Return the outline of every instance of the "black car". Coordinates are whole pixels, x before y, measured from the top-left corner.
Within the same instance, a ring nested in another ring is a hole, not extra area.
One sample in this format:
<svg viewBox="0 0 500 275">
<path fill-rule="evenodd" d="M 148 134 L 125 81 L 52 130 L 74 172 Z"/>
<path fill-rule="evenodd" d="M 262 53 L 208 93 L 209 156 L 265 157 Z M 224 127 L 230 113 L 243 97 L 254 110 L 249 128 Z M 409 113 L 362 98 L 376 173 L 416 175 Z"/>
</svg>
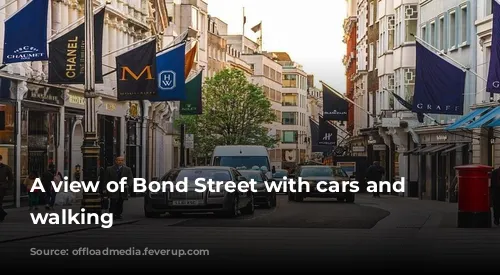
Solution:
<svg viewBox="0 0 500 275">
<path fill-rule="evenodd" d="M 289 189 L 288 196 L 288 200 L 291 201 L 302 202 L 306 197 L 329 198 L 337 198 L 337 200 L 352 203 L 355 201 L 355 193 L 351 192 L 321 192 L 317 190 L 316 185 L 320 182 L 330 182 L 335 181 L 341 183 L 344 181 L 350 181 L 351 179 L 341 167 L 331 166 L 306 165 L 304 166 L 299 166 L 295 174 L 290 176 L 297 182 L 300 177 L 302 181 L 308 182 L 310 188 L 309 192 L 291 192 Z M 326 188 L 326 186 L 322 186 L 321 188 Z"/>
<path fill-rule="evenodd" d="M 280 181 L 283 181 L 283 178 L 286 177 L 288 178 L 289 174 L 287 170 L 283 169 L 276 169 L 275 173 L 273 173 L 273 179 L 276 183 Z M 281 190 L 277 191 L 280 193 L 284 193 L 284 186 L 283 184 Z"/>
<path fill-rule="evenodd" d="M 269 180 L 263 172 L 259 170 L 238 170 L 242 175 L 250 181 L 252 179 L 257 183 L 255 187 L 258 191 L 254 193 L 254 203 L 259 206 L 263 206 L 267 208 L 272 208 L 276 206 L 276 191 L 269 192 L 266 188 L 264 182 Z"/>
<path fill-rule="evenodd" d="M 166 175 L 161 178 L 160 182 L 178 182 L 187 177 L 188 188 L 187 192 L 154 192 L 147 191 L 144 200 L 144 208 L 145 216 L 149 218 L 157 217 L 167 212 L 172 215 L 177 216 L 183 213 L 204 212 L 212 212 L 216 214 L 231 217 L 237 216 L 241 213 L 250 215 L 254 213 L 254 198 L 253 193 L 250 189 L 245 192 L 227 192 L 223 189 L 218 192 L 210 192 L 208 189 L 203 192 L 196 192 L 197 187 L 195 184 L 196 179 L 202 178 L 208 180 L 227 182 L 232 182 L 249 181 L 235 169 L 230 167 L 203 166 L 205 167 L 196 167 L 176 169 L 170 170 Z"/>
</svg>

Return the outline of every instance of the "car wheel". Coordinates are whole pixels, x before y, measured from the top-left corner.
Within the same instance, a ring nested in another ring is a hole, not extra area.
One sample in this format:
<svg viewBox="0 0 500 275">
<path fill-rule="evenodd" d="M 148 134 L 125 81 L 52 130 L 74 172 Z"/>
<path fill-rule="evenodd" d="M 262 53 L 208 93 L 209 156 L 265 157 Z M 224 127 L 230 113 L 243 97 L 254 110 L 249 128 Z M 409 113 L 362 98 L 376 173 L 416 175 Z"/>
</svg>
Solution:
<svg viewBox="0 0 500 275">
<path fill-rule="evenodd" d="M 145 209 L 144 210 L 144 211 L 146 218 L 157 218 L 161 216 L 161 213 L 150 212 Z"/>
<path fill-rule="evenodd" d="M 350 195 L 346 198 L 346 202 L 349 203 L 354 203 L 355 201 L 355 194 L 348 194 Z"/>
<path fill-rule="evenodd" d="M 265 205 L 264 206 L 264 207 L 270 209 L 268 208 L 272 208 L 272 196 L 271 194 L 267 196 Z"/>
<path fill-rule="evenodd" d="M 274 193 L 272 197 L 273 197 L 272 200 L 272 207 L 276 207 L 277 205 L 277 195 Z"/>
<path fill-rule="evenodd" d="M 296 193 L 295 196 L 295 201 L 298 202 L 303 202 L 304 198 L 302 194 L 298 193 Z"/>
<path fill-rule="evenodd" d="M 254 213 L 255 209 L 254 201 L 254 197 L 255 196 L 251 195 L 251 201 L 245 207 L 241 209 L 241 213 L 247 215 L 252 215 Z"/>
<path fill-rule="evenodd" d="M 239 197 L 234 196 L 231 204 L 229 208 L 226 212 L 224 216 L 229 217 L 227 218 L 237 217 L 239 213 L 238 198 Z"/>
</svg>

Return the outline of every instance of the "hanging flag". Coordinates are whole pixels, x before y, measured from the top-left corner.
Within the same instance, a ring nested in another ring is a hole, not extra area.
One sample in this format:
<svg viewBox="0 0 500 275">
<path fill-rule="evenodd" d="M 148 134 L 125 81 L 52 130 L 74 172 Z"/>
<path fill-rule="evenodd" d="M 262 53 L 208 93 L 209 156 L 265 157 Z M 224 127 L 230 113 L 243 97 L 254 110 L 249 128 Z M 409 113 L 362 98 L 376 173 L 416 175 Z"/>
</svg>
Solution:
<svg viewBox="0 0 500 275">
<path fill-rule="evenodd" d="M 395 93 L 393 91 L 392 94 L 397 101 L 407 109 L 411 111 L 413 107 L 411 103 L 408 102 Z M 420 123 L 423 123 L 424 121 L 424 116 L 422 112 L 418 112 L 420 113 L 417 113 L 417 118 Z"/>
<path fill-rule="evenodd" d="M 328 120 L 343 121 L 348 121 L 348 115 L 349 103 L 344 99 L 335 94 L 330 88 L 323 84 L 323 115 L 324 119 Z"/>
<path fill-rule="evenodd" d="M 319 128 L 319 136 L 317 140 L 317 145 L 327 145 L 331 146 L 336 145 L 337 141 L 337 128 L 329 123 L 324 117 L 320 117 Z"/>
<path fill-rule="evenodd" d="M 156 57 L 157 95 L 148 99 L 151 101 L 181 101 L 186 99 L 184 70 L 185 66 L 185 43 L 182 43 L 167 51 L 161 52 Z"/>
<path fill-rule="evenodd" d="M 198 115 L 202 114 L 202 69 L 194 78 L 187 82 L 185 88 L 186 96 L 186 100 L 180 102 L 180 115 Z"/>
<path fill-rule="evenodd" d="M 251 28 L 251 30 L 255 33 L 259 31 L 261 31 L 262 27 L 262 22 L 260 22 L 260 23 Z"/>
<path fill-rule="evenodd" d="M 486 91 L 490 93 L 500 93 L 500 38 L 500 4 L 495 0 L 491 0 L 492 4 L 493 15 L 491 51 L 489 63 L 489 69 L 487 81 L 487 87 Z"/>
<path fill-rule="evenodd" d="M 128 100 L 148 100 L 156 96 L 157 92 L 157 83 L 155 75 L 156 71 L 156 39 L 155 39 L 116 57 L 117 79 L 117 98 L 119 101 Z"/>
<path fill-rule="evenodd" d="M 85 84 L 85 24 L 82 23 L 67 33 L 49 43 L 49 70 L 48 83 L 57 84 Z M 95 83 L 103 83 L 102 64 L 102 51 L 103 33 L 105 8 L 104 8 L 94 15 L 94 40 L 95 62 Z"/>
<path fill-rule="evenodd" d="M 34 0 L 30 1 L 5 21 L 3 56 L 3 64 L 7 64 L 14 63 L 32 61 L 41 61 L 48 60 L 47 51 L 47 42 L 48 0 Z"/>
<path fill-rule="evenodd" d="M 187 79 L 190 73 L 193 68 L 196 55 L 197 53 L 198 45 L 195 41 L 195 45 L 186 53 L 185 58 L 185 79 Z"/>
<path fill-rule="evenodd" d="M 429 50 L 417 41 L 416 44 L 416 65 L 415 88 L 413 100 L 413 106 L 412 111 L 418 113 L 448 114 L 453 115 L 462 115 L 463 111 L 465 82 L 466 73 L 459 68 L 455 66 Z"/>
<path fill-rule="evenodd" d="M 311 133 L 311 138 L 312 144 L 311 149 L 312 147 L 312 152 L 328 152 L 332 149 L 331 148 L 330 146 L 318 145 L 316 144 L 319 144 L 319 125 L 317 122 L 310 118 L 309 120 Z"/>
</svg>

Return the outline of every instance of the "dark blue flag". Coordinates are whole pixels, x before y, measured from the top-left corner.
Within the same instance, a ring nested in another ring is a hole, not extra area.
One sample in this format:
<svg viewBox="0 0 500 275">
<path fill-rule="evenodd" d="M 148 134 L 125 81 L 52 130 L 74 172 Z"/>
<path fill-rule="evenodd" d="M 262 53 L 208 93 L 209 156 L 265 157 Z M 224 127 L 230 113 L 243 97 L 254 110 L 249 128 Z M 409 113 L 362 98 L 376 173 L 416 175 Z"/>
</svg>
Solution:
<svg viewBox="0 0 500 275">
<path fill-rule="evenodd" d="M 392 92 L 392 94 L 397 101 L 407 109 L 411 111 L 412 109 L 412 104 L 408 102 L 402 98 L 397 94 L 394 92 Z M 417 118 L 420 123 L 423 123 L 424 121 L 424 117 L 423 113 L 419 112 L 421 113 L 417 113 Z"/>
<path fill-rule="evenodd" d="M 148 100 L 155 102 L 156 101 L 182 101 L 186 100 L 185 81 L 184 69 L 185 67 L 185 43 L 182 43 L 170 50 L 159 53 L 156 58 L 157 93 L 157 95 Z"/>
<path fill-rule="evenodd" d="M 417 41 L 416 44 L 416 66 L 415 87 L 412 112 L 420 113 L 445 114 L 456 115 L 462 115 L 463 111 L 465 82 L 466 73 L 429 50 Z"/>
<path fill-rule="evenodd" d="M 492 0 L 493 20 L 492 35 L 491 52 L 489 65 L 489 69 L 487 81 L 487 87 L 486 91 L 490 93 L 500 93 L 500 33 L 500 4 L 496 0 Z"/>
<path fill-rule="evenodd" d="M 48 0 L 32 0 L 5 21 L 3 64 L 31 61 L 39 61 L 48 60 L 47 51 L 47 31 L 48 9 Z"/>
<path fill-rule="evenodd" d="M 348 121 L 348 115 L 349 103 L 344 99 L 335 94 L 335 92 L 325 85 L 323 85 L 323 116 L 326 120 L 343 121 Z"/>
</svg>

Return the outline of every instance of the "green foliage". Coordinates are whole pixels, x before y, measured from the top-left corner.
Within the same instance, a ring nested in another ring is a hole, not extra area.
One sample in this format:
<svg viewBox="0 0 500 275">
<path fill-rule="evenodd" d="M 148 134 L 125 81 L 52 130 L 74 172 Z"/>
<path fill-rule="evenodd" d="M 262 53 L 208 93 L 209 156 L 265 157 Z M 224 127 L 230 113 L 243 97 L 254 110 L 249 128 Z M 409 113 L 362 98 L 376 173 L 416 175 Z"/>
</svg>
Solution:
<svg viewBox="0 0 500 275">
<path fill-rule="evenodd" d="M 215 146 L 220 145 L 261 145 L 270 147 L 277 142 L 274 138 L 267 135 L 267 129 L 262 125 L 271 123 L 276 117 L 271 108 L 271 104 L 260 87 L 248 81 L 242 71 L 234 69 L 225 69 L 205 81 L 203 89 L 203 114 L 196 116 L 181 116 L 176 122 L 176 128 L 180 128 L 181 123 L 186 124 L 186 133 L 195 134 L 195 154 L 200 157 L 211 153 Z"/>
</svg>

